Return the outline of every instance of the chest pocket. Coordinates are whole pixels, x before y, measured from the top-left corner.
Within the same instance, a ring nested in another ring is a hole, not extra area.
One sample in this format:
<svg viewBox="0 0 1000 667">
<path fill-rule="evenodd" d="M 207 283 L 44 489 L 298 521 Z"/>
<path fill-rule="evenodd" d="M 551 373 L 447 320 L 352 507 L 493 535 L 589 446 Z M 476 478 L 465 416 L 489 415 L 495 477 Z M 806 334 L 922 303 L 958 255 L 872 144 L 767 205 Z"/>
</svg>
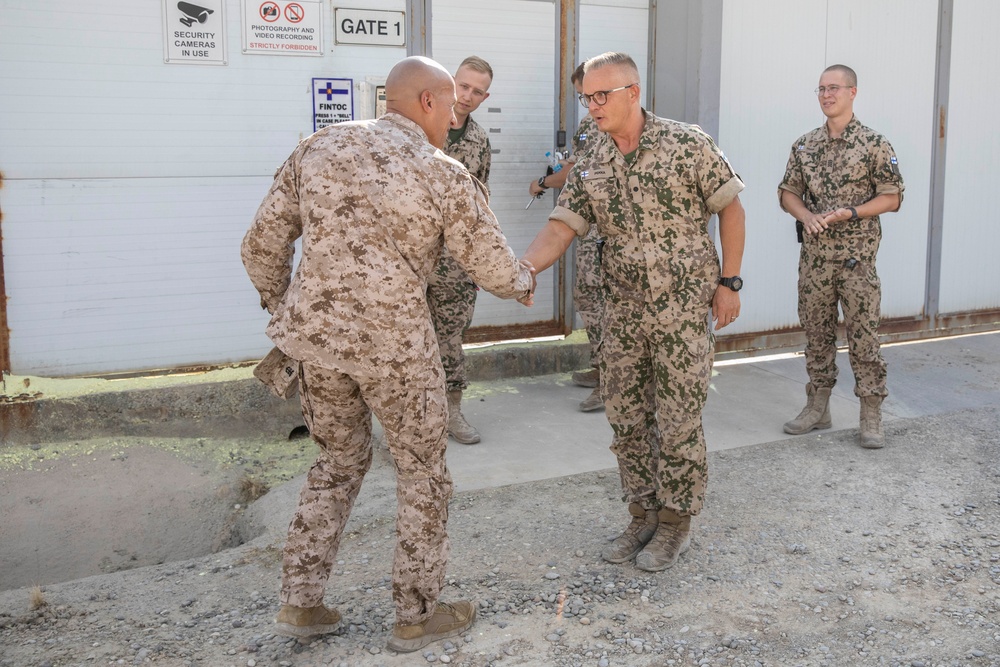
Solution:
<svg viewBox="0 0 1000 667">
<path fill-rule="evenodd" d="M 581 174 L 584 189 L 589 200 L 600 233 L 605 236 L 612 236 L 623 232 L 621 216 L 621 201 L 618 193 L 617 182 L 611 169 L 604 167 L 587 170 Z"/>
</svg>

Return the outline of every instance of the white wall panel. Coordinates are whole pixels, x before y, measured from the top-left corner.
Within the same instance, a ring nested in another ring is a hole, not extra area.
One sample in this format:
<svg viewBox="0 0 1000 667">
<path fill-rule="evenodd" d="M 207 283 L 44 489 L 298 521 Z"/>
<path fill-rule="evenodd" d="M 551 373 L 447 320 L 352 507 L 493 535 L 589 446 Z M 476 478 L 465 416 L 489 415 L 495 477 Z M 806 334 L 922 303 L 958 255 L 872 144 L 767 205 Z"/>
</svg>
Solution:
<svg viewBox="0 0 1000 667">
<path fill-rule="evenodd" d="M 896 150 L 908 189 L 901 213 L 883 215 L 884 240 L 879 256 L 879 271 L 883 284 L 883 317 L 920 315 L 924 296 L 927 214 L 937 9 L 935 0 L 886 0 L 882 2 L 807 0 L 747 0 L 726 3 L 723 23 L 720 122 L 719 143 L 748 186 L 741 198 L 747 211 L 747 243 L 742 272 L 747 284 L 740 320 L 733 333 L 777 330 L 798 325 L 796 288 L 798 251 L 792 218 L 778 207 L 776 192 L 794 139 L 825 122 L 814 91 L 823 68 L 839 62 L 856 68 L 860 79 L 855 113 L 863 123 L 886 135 Z M 893 37 L 887 38 L 887 26 L 891 26 Z"/>
<path fill-rule="evenodd" d="M 946 123 L 948 129 L 941 271 L 940 310 L 944 313 L 1000 308 L 1000 264 L 997 260 L 997 249 L 1000 245 L 1000 222 L 991 192 L 1000 166 L 1000 138 L 993 115 L 1000 99 L 996 84 L 996 73 L 1000 67 L 1000 50 L 996 45 L 996 27 L 1000 22 L 1000 5 L 992 0 L 959 0 L 954 7 L 949 116 Z"/>
<path fill-rule="evenodd" d="M 934 124 L 934 86 L 937 28 L 937 0 L 839 0 L 830 4 L 827 56 L 829 64 L 844 63 L 856 68 L 859 80 L 854 112 L 861 122 L 886 136 L 896 151 L 906 190 L 900 212 L 882 215 L 883 238 L 878 257 L 878 270 L 882 285 L 882 318 L 917 316 L 923 315 L 925 295 L 930 181 Z"/>
<path fill-rule="evenodd" d="M 554 115 L 555 11 L 553 2 L 530 0 L 510 0 L 500 3 L 489 0 L 434 0 L 433 57 L 453 73 L 466 56 L 479 55 L 490 63 L 494 71 L 491 95 L 472 116 L 488 131 L 494 152 L 490 179 L 491 205 L 512 248 L 521 256 L 544 222 L 552 204 L 550 196 L 536 202 L 526 211 L 529 181 L 545 173 L 546 151 L 554 151 L 553 122 Z M 552 320 L 554 291 L 551 269 L 540 277 L 533 308 L 526 308 L 513 300 L 501 300 L 482 290 L 478 297 L 473 326 L 500 325 Z"/>
<path fill-rule="evenodd" d="M 324 2 L 324 57 L 242 55 L 240 1 L 226 0 L 228 66 L 164 64 L 161 3 L 100 0 L 83 5 L 65 0 L 41 3 L 6 3 L 0 29 L 0 165 L 5 178 L 0 200 L 3 212 L 4 260 L 13 371 L 51 375 L 88 374 L 259 359 L 270 346 L 263 332 L 266 319 L 239 260 L 239 244 L 274 172 L 300 139 L 312 132 L 312 77 L 381 78 L 406 53 L 403 47 L 334 46 L 331 5 Z M 355 0 L 352 8 L 404 10 L 405 0 Z"/>
<path fill-rule="evenodd" d="M 238 361 L 258 356 L 268 343 L 262 332 L 267 319 L 241 265 L 237 248 L 259 201 L 271 183 L 268 177 L 215 179 L 151 179 L 19 180 L 8 182 L 3 190 L 5 270 L 14 372 L 57 376 Z"/>
<path fill-rule="evenodd" d="M 648 100 L 648 94 L 646 77 L 648 68 L 649 11 L 648 0 L 583 0 L 580 7 L 579 49 L 581 61 L 605 52 L 616 51 L 628 53 L 638 65 L 643 100 Z"/>
<path fill-rule="evenodd" d="M 792 220 L 777 204 L 777 186 L 783 175 L 791 145 L 798 136 L 823 122 L 813 90 L 825 63 L 823 29 L 827 3 L 816 0 L 751 0 L 726 3 L 723 17 L 719 144 L 748 187 L 740 196 L 747 215 L 746 247 L 741 274 L 747 285 L 741 293 L 741 313 L 738 321 L 724 330 L 733 333 L 774 330 L 798 325 L 797 306 L 797 275 L 798 249 Z"/>
</svg>

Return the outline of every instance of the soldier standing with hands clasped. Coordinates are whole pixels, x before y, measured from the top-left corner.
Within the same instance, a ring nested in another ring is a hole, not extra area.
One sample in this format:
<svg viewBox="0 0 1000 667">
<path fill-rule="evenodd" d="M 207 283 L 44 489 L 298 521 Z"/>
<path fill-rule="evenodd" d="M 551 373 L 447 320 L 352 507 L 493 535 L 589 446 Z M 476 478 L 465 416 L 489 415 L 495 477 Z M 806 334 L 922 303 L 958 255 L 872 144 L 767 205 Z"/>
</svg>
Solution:
<svg viewBox="0 0 1000 667">
<path fill-rule="evenodd" d="M 798 313 L 807 339 L 805 354 L 809 382 L 806 386 L 807 404 L 796 418 L 784 424 L 784 432 L 796 434 L 832 427 L 828 401 L 837 376 L 836 355 L 838 303 L 843 312 L 851 365 L 855 376 L 855 394 L 860 400 L 860 438 L 862 447 L 875 449 L 885 445 L 880 404 L 888 393 L 886 385 L 887 371 L 879 340 L 881 286 L 875 265 L 881 237 L 880 213 L 898 211 L 903 197 L 904 185 L 893 148 L 883 136 L 861 124 L 854 115 L 853 103 L 857 93 L 857 74 L 846 65 L 833 65 L 823 71 L 816 93 L 827 123 L 796 140 L 792 147 L 785 174 L 778 188 L 780 206 L 796 219 L 802 243 L 799 262 Z"/>
<path fill-rule="evenodd" d="M 452 483 L 445 461 L 447 413 L 443 367 L 425 296 L 427 280 L 444 244 L 480 285 L 500 297 L 532 304 L 533 269 L 516 259 L 487 204 L 485 188 L 463 166 L 440 151 L 454 123 L 455 83 L 447 71 L 433 60 L 413 56 L 394 65 L 386 80 L 387 113 L 381 119 L 331 125 L 303 140 L 279 170 L 242 243 L 242 256 L 247 272 L 272 317 L 266 331 L 276 346 L 298 363 L 299 390 L 304 420 L 320 451 L 301 492 L 284 547 L 277 633 L 302 638 L 336 631 L 342 615 L 323 604 L 326 586 L 350 512 L 372 460 L 372 411 L 381 422 L 396 470 L 398 504 L 392 593 L 397 613 L 388 648 L 405 653 L 463 632 L 475 621 L 475 601 L 440 602 L 450 548 L 446 527 Z M 293 276 L 291 268 L 296 239 L 302 238 L 302 257 Z"/>
</svg>

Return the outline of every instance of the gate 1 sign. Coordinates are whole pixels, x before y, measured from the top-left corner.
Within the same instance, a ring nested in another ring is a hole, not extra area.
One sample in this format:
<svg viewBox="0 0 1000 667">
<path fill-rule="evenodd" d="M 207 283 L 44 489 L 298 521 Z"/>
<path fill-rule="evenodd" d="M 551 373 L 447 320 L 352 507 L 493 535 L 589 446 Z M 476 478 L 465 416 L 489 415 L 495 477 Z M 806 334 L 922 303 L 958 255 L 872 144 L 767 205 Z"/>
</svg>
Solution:
<svg viewBox="0 0 1000 667">
<path fill-rule="evenodd" d="M 227 65 L 225 6 L 224 0 L 197 0 L 197 2 L 188 2 L 173 0 L 163 0 L 164 38 L 164 62 L 171 64 L 194 64 Z"/>
<path fill-rule="evenodd" d="M 314 0 L 243 0 L 243 53 L 248 54 L 323 56 L 322 12 L 322 2 Z"/>
<path fill-rule="evenodd" d="M 405 46 L 405 12 L 335 8 L 335 43 L 392 46 Z"/>
<path fill-rule="evenodd" d="M 314 132 L 330 125 L 354 119 L 353 104 L 353 80 L 340 78 L 312 78 L 312 85 L 314 104 Z"/>
</svg>

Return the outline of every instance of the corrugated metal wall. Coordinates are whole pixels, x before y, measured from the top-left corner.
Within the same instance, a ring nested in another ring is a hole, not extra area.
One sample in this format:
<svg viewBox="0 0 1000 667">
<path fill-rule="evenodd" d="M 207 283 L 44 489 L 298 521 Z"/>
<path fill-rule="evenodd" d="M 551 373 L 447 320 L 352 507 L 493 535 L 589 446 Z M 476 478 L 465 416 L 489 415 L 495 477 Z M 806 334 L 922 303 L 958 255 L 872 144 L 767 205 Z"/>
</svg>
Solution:
<svg viewBox="0 0 1000 667">
<path fill-rule="evenodd" d="M 242 1 L 210 0 L 225 8 L 226 66 L 164 64 L 163 2 L 49 0 L 5 6 L 0 31 L 0 171 L 10 355 L 15 373 L 66 375 L 232 362 L 259 357 L 267 348 L 263 315 L 238 259 L 238 244 L 274 172 L 298 140 L 312 131 L 312 77 L 352 78 L 356 85 L 381 78 L 406 52 L 405 47 L 332 46 L 333 2 L 323 1 L 326 53 L 322 58 L 245 55 L 241 51 Z M 749 187 L 742 197 L 749 216 L 743 316 L 729 332 L 755 337 L 796 327 L 796 248 L 791 219 L 778 208 L 775 192 L 793 139 L 824 121 L 812 91 L 824 66 L 843 61 L 859 71 L 858 117 L 891 139 L 908 186 L 902 212 L 884 215 L 884 241 L 878 264 L 884 287 L 883 314 L 889 318 L 922 318 L 927 289 L 935 283 L 928 259 L 941 258 L 939 313 L 963 313 L 1000 308 L 1000 266 L 991 258 L 997 232 L 985 195 L 1000 152 L 990 115 L 995 94 L 991 85 L 1000 52 L 989 30 L 1000 18 L 1000 8 L 989 0 L 739 0 L 659 0 L 657 11 L 678 10 L 688 22 L 673 28 L 698 33 L 683 53 L 689 80 L 676 90 L 695 96 L 679 108 L 702 110 Z M 492 97 L 476 115 L 494 136 L 493 203 L 515 249 L 525 248 L 553 202 L 548 197 L 525 212 L 527 183 L 544 169 L 544 152 L 552 148 L 556 6 L 551 0 L 434 0 L 432 51 L 451 70 L 470 52 L 485 56 L 498 69 Z M 580 57 L 614 49 L 646 59 L 648 3 L 644 0 L 584 0 L 578 4 Z M 944 74 L 950 96 L 940 245 L 928 245 L 935 136 L 935 71 L 939 11 L 954 5 L 950 67 Z M 530 311 L 482 295 L 475 325 L 517 323 L 550 318 L 555 306 L 541 304 Z M 353 8 L 403 11 L 407 0 L 356 0 Z M 704 67 L 721 64 L 717 82 Z M 658 35 L 659 48 L 665 48 L 670 35 Z M 358 118 L 368 108 L 355 99 Z"/>
<path fill-rule="evenodd" d="M 859 77 L 855 113 L 861 122 L 884 134 L 896 150 L 907 188 L 901 212 L 882 215 L 884 235 L 877 265 L 883 285 L 883 317 L 917 316 L 922 312 L 924 300 L 934 98 L 934 74 L 937 9 L 936 0 L 837 0 L 745 0 L 724 4 L 719 142 L 748 185 L 741 197 L 747 210 L 747 243 L 743 274 L 746 283 L 741 314 L 737 327 L 727 327 L 726 333 L 762 332 L 798 326 L 796 285 L 798 254 L 793 219 L 778 206 L 776 194 L 794 139 L 825 122 L 814 90 L 824 67 L 840 62 L 855 68 Z"/>
<path fill-rule="evenodd" d="M 992 0 L 959 0 L 954 3 L 948 127 L 947 157 L 942 244 L 940 309 L 944 314 L 987 308 L 1000 309 L 1000 263 L 997 259 L 997 249 L 1000 245 L 1000 218 L 997 214 L 992 191 L 1000 162 L 1000 136 L 993 115 L 1000 97 L 996 83 L 1000 62 L 1000 50 L 997 46 L 996 26 L 1000 25 L 1000 4 Z"/>
</svg>

